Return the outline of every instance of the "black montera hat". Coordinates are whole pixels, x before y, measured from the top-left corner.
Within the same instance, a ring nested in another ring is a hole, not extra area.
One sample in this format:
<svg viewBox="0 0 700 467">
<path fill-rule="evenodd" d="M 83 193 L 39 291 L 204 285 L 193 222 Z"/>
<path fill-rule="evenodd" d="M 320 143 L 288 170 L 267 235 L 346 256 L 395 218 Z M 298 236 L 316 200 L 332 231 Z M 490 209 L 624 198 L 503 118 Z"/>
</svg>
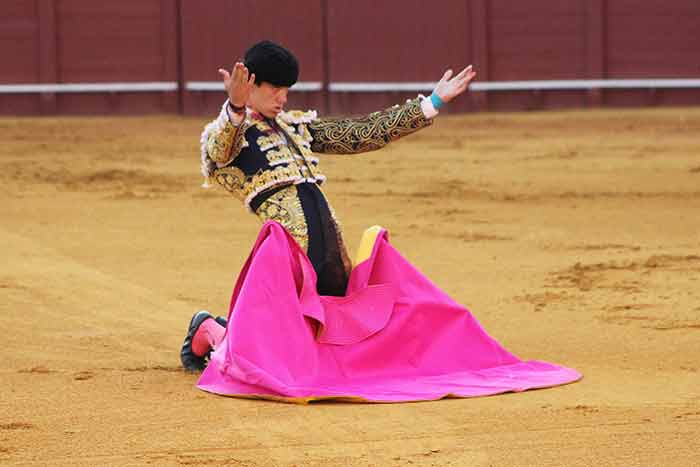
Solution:
<svg viewBox="0 0 700 467">
<path fill-rule="evenodd" d="M 295 84 L 298 78 L 299 70 L 298 62 L 293 53 L 281 46 L 270 41 L 266 40 L 255 44 L 246 51 L 244 58 L 245 65 L 251 73 L 256 74 L 256 85 L 264 81 L 276 86 L 290 87 Z"/>
</svg>

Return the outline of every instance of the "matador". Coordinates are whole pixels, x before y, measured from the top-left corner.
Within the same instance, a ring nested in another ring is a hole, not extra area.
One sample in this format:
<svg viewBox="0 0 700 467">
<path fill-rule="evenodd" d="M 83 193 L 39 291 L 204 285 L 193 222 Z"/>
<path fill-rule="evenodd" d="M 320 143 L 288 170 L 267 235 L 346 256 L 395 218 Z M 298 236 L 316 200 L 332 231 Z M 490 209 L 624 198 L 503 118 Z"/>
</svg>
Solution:
<svg viewBox="0 0 700 467">
<path fill-rule="evenodd" d="M 297 81 L 299 73 L 298 61 L 292 52 L 270 41 L 262 41 L 249 48 L 245 54 L 243 62 L 237 62 L 231 71 L 219 69 L 228 96 L 217 118 L 206 126 L 201 136 L 201 165 L 206 185 L 214 182 L 242 201 L 246 207 L 263 221 L 273 220 L 281 224 L 306 253 L 317 275 L 317 290 L 320 295 L 344 296 L 351 267 L 339 224 L 322 188 L 325 178 L 314 153 L 352 154 L 377 150 L 402 137 L 431 125 L 441 106 L 465 91 L 475 74 L 470 65 L 454 76 L 450 69 L 442 77 L 429 97 L 419 96 L 402 104 L 358 118 L 322 118 L 314 111 L 284 110 L 289 90 Z M 182 365 L 189 370 L 202 370 L 206 364 L 206 357 L 223 335 L 225 321 L 201 310 L 192 317 L 181 352 Z"/>
</svg>

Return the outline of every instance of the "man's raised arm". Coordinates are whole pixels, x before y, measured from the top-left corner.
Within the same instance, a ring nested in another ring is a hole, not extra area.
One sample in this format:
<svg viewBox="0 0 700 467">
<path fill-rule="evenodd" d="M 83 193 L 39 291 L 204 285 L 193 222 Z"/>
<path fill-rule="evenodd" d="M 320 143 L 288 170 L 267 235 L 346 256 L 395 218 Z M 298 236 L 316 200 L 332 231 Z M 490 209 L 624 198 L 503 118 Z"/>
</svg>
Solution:
<svg viewBox="0 0 700 467">
<path fill-rule="evenodd" d="M 440 107 L 465 91 L 476 74 L 469 65 L 457 75 L 452 78 L 452 70 L 447 70 L 429 98 L 420 97 L 409 101 L 403 105 L 397 105 L 384 110 L 372 113 L 365 117 L 357 118 L 322 118 L 307 124 L 313 140 L 310 147 L 314 152 L 325 153 L 348 154 L 372 151 L 386 146 L 388 143 L 432 124 L 432 118 L 437 114 Z"/>
<path fill-rule="evenodd" d="M 209 124 L 202 135 L 202 142 L 205 146 L 208 157 L 218 164 L 226 164 L 236 157 L 245 143 L 245 106 L 255 80 L 255 74 L 249 74 L 248 70 L 242 63 L 237 62 L 230 73 L 223 68 L 218 70 L 222 77 L 225 89 L 229 97 L 225 103 L 217 119 Z"/>
</svg>

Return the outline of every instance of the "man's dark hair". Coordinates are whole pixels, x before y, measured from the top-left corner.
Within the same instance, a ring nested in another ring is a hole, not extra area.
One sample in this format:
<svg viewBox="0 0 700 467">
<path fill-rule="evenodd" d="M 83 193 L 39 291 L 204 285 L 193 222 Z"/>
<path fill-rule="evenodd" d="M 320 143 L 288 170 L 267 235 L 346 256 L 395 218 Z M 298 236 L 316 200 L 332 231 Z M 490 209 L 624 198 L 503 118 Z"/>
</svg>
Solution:
<svg viewBox="0 0 700 467">
<path fill-rule="evenodd" d="M 244 58 L 244 63 L 250 72 L 256 75 L 256 84 L 267 82 L 275 86 L 286 87 L 291 87 L 298 80 L 299 68 L 298 61 L 292 52 L 277 44 L 267 40 L 264 40 L 253 45 L 246 52 Z"/>
</svg>

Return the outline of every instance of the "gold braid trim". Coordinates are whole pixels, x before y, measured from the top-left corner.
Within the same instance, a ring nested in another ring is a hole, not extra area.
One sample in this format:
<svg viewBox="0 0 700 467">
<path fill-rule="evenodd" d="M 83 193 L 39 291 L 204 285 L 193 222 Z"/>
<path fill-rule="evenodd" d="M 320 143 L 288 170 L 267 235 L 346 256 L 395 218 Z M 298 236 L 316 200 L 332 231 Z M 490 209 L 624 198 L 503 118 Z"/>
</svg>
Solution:
<svg viewBox="0 0 700 467">
<path fill-rule="evenodd" d="M 276 117 L 280 120 L 284 121 L 285 123 L 297 125 L 298 124 L 309 123 L 317 119 L 317 112 L 312 110 L 307 111 L 293 110 L 291 111 L 282 112 Z"/>
<path fill-rule="evenodd" d="M 312 138 L 311 148 L 314 152 L 327 153 L 348 154 L 371 151 L 381 148 L 390 142 L 432 124 L 432 119 L 427 119 L 422 111 L 419 99 L 414 99 L 401 106 L 397 105 L 384 110 L 372 113 L 363 118 L 320 119 L 308 124 L 308 129 Z"/>
<path fill-rule="evenodd" d="M 299 124 L 298 129 L 289 124 L 283 119 L 279 117 L 275 120 L 287 137 L 292 139 L 292 141 L 301 153 L 301 155 L 308 159 L 308 158 L 312 153 L 310 145 L 312 139 L 308 130 L 304 124 Z"/>
<path fill-rule="evenodd" d="M 266 151 L 270 149 L 275 147 L 284 145 L 284 140 L 278 133 L 273 133 L 268 135 L 264 135 L 257 138 L 256 142 L 259 147 L 261 151 Z"/>
<path fill-rule="evenodd" d="M 218 183 L 235 196 L 242 200 L 247 207 L 256 195 L 270 188 L 285 184 L 291 184 L 295 182 L 299 182 L 307 178 L 295 164 L 289 166 L 279 166 L 269 170 L 262 171 L 262 170 L 251 176 L 246 176 L 242 170 L 232 166 L 216 169 L 214 173 L 214 177 Z"/>
<path fill-rule="evenodd" d="M 256 117 L 252 116 L 251 115 L 251 119 L 254 126 L 260 131 L 265 134 L 269 133 L 272 129 L 268 123 Z"/>
<path fill-rule="evenodd" d="M 229 162 L 235 158 L 243 148 L 249 145 L 245 138 L 245 132 L 251 125 L 246 119 L 237 127 L 232 124 L 227 118 L 224 123 L 211 131 L 208 137 L 206 145 L 207 156 L 214 161 L 220 164 L 224 164 Z"/>
<path fill-rule="evenodd" d="M 269 162 L 270 166 L 278 165 L 284 163 L 291 163 L 295 160 L 294 156 L 288 146 L 282 146 L 277 149 L 271 149 L 265 152 L 265 156 Z"/>
<path fill-rule="evenodd" d="M 245 198 L 245 184 L 247 178 L 243 171 L 235 167 L 225 167 L 214 170 L 214 179 L 224 188 L 242 200 Z"/>
<path fill-rule="evenodd" d="M 293 237 L 305 252 L 308 251 L 308 228 L 300 200 L 298 196 L 297 187 L 293 185 L 284 188 L 267 198 L 259 207 L 256 212 L 259 218 L 264 222 L 268 220 L 273 220 L 279 222 Z"/>
</svg>

